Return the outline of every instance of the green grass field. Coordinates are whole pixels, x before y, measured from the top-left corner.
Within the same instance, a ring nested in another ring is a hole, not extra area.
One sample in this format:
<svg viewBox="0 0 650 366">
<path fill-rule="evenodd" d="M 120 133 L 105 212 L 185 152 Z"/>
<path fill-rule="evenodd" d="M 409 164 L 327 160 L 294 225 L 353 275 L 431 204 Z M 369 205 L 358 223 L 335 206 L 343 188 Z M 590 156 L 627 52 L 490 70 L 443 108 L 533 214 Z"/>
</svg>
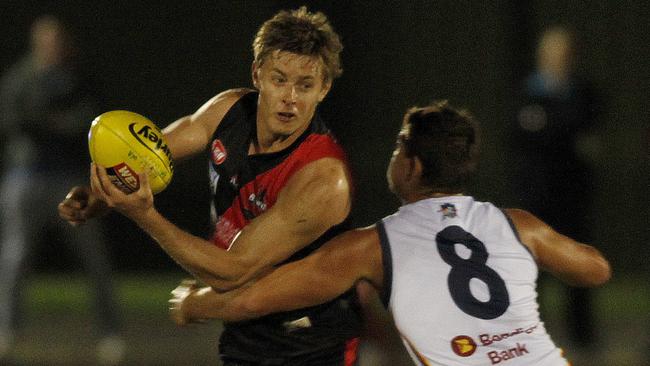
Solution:
<svg viewBox="0 0 650 366">
<path fill-rule="evenodd" d="M 96 365 L 94 350 L 98 336 L 95 327 L 90 290 L 81 274 L 51 275 L 39 274 L 30 277 L 27 285 L 25 318 L 11 358 L 11 365 Z M 167 317 L 167 303 L 169 291 L 184 277 L 182 273 L 120 275 L 115 278 L 124 321 L 124 334 L 127 344 L 127 354 L 123 365 L 218 365 L 216 347 L 220 326 L 219 322 L 177 328 Z M 550 280 L 545 283 L 541 300 L 547 312 L 545 321 L 554 341 L 563 347 L 575 366 L 633 366 L 650 365 L 647 359 L 650 354 L 650 288 L 646 277 L 616 277 L 606 286 L 596 291 L 595 311 L 599 332 L 597 347 L 586 352 L 574 349 L 568 344 L 561 314 L 557 309 L 561 309 L 564 303 L 562 286 Z"/>
</svg>

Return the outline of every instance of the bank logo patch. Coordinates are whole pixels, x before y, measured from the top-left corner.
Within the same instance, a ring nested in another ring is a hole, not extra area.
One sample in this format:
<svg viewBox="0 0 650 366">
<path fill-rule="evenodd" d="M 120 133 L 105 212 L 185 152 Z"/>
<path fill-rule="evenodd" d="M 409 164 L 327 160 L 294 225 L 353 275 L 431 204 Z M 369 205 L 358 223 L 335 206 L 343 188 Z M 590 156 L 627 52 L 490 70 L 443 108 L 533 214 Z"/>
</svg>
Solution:
<svg viewBox="0 0 650 366">
<path fill-rule="evenodd" d="M 477 346 L 473 339 L 471 337 L 464 335 L 460 335 L 455 337 L 451 341 L 451 347 L 455 354 L 462 357 L 468 357 L 475 353 Z"/>
</svg>

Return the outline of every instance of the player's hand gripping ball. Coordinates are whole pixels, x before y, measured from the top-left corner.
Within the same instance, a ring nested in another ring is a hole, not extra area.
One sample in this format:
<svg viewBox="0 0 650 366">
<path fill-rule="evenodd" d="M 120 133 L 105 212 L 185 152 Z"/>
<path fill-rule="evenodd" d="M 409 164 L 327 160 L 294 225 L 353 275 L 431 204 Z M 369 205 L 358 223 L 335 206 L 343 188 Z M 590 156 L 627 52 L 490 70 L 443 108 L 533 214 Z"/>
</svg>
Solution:
<svg viewBox="0 0 650 366">
<path fill-rule="evenodd" d="M 147 172 L 152 191 L 155 195 L 165 189 L 172 179 L 174 168 L 172 156 L 161 130 L 152 121 L 141 115 L 133 112 L 121 110 L 116 110 L 101 114 L 93 120 L 88 136 L 91 159 L 97 164 L 105 167 L 112 182 L 125 193 L 135 192 L 139 187 L 138 173 Z"/>
</svg>

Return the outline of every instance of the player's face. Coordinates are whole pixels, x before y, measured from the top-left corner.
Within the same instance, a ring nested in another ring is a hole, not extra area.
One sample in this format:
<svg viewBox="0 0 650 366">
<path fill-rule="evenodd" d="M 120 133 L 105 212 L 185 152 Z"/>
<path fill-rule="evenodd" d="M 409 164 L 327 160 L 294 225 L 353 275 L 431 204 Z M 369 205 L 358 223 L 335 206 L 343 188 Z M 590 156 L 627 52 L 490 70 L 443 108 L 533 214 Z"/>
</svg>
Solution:
<svg viewBox="0 0 650 366">
<path fill-rule="evenodd" d="M 289 136 L 295 133 L 302 133 L 307 127 L 315 112 L 318 103 L 322 101 L 330 89 L 331 83 L 323 81 L 324 65 L 320 58 L 312 56 L 305 56 L 283 51 L 275 51 L 267 57 L 260 66 L 253 65 L 253 82 L 260 92 L 258 103 L 258 125 L 274 136 Z"/>
<path fill-rule="evenodd" d="M 392 155 L 387 171 L 387 177 L 389 189 L 400 198 L 403 198 L 406 188 L 406 178 L 409 173 L 409 165 L 410 159 L 408 159 L 403 141 L 405 137 L 405 133 L 403 129 L 398 135 L 397 143 Z"/>
</svg>

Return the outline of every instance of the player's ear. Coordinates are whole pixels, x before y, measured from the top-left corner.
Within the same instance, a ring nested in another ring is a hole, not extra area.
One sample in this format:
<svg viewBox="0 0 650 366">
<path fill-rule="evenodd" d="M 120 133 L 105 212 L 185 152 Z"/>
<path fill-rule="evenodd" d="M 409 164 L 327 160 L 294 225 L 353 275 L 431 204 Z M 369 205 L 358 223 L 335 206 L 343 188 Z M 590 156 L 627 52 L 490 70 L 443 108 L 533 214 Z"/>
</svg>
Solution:
<svg viewBox="0 0 650 366">
<path fill-rule="evenodd" d="M 423 172 L 423 165 L 421 161 L 418 156 L 414 156 L 409 158 L 409 177 L 410 179 L 419 181 L 421 179 Z"/>
<path fill-rule="evenodd" d="M 259 66 L 257 62 L 255 61 L 253 61 L 251 67 L 252 79 L 254 87 L 259 90 L 260 86 L 259 88 L 260 81 L 259 83 Z"/>
<path fill-rule="evenodd" d="M 332 85 L 331 79 L 329 79 L 324 81 L 323 80 L 323 84 L 321 90 L 319 94 L 318 101 L 319 103 L 322 102 L 330 90 Z"/>
</svg>

